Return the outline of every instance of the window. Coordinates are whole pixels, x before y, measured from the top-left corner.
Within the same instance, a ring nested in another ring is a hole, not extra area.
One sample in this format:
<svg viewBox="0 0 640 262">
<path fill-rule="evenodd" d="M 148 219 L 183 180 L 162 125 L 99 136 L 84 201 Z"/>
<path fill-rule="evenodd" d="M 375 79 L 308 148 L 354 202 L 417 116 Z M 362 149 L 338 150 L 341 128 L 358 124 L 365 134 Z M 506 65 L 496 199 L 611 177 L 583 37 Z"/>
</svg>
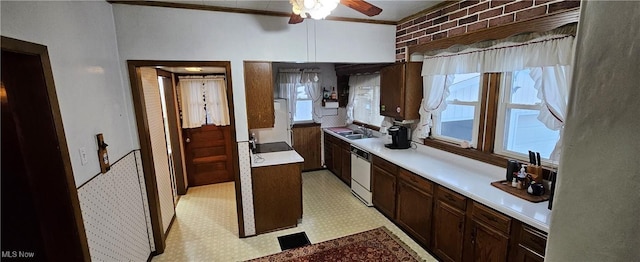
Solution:
<svg viewBox="0 0 640 262">
<path fill-rule="evenodd" d="M 295 90 L 296 90 L 295 111 L 293 118 L 294 123 L 309 122 L 313 122 L 313 101 L 311 97 L 307 91 L 307 86 L 300 84 L 302 85 L 296 85 Z"/>
<path fill-rule="evenodd" d="M 479 98 L 480 94 L 480 84 L 481 76 L 478 72 L 469 74 L 459 74 L 446 76 L 451 84 L 448 89 L 449 93 L 445 100 L 445 109 L 433 115 L 434 123 L 434 130 L 433 136 L 438 139 L 456 143 L 463 141 L 469 141 L 474 148 L 477 143 L 477 137 L 479 122 L 480 102 Z"/>
<path fill-rule="evenodd" d="M 528 150 L 540 152 L 542 158 L 549 159 L 550 155 L 559 139 L 560 135 L 559 131 L 550 130 L 537 118 L 540 113 L 541 100 L 537 96 L 537 91 L 534 86 L 535 82 L 530 75 L 530 70 L 525 70 L 503 73 L 501 89 L 498 108 L 498 115 L 496 127 L 495 153 L 508 156 L 526 158 Z"/>
<path fill-rule="evenodd" d="M 354 93 L 353 111 L 354 111 L 353 115 L 354 121 L 375 126 L 380 126 L 380 125 L 384 119 L 384 117 L 380 115 L 379 109 L 380 97 L 380 86 L 366 86 L 364 87 L 358 87 L 354 89 L 355 95 Z"/>
</svg>

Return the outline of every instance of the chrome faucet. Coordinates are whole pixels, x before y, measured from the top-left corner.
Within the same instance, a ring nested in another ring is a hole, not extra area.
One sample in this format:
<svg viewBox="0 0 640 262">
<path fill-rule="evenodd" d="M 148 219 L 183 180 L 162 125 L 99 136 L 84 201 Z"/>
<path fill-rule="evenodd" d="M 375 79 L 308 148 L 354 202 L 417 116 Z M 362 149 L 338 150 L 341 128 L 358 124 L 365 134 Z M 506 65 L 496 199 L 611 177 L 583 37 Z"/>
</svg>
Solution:
<svg viewBox="0 0 640 262">
<path fill-rule="evenodd" d="M 372 130 L 368 128 L 363 125 L 361 126 L 359 126 L 358 129 L 362 131 L 365 136 L 370 137 L 372 136 Z"/>
</svg>

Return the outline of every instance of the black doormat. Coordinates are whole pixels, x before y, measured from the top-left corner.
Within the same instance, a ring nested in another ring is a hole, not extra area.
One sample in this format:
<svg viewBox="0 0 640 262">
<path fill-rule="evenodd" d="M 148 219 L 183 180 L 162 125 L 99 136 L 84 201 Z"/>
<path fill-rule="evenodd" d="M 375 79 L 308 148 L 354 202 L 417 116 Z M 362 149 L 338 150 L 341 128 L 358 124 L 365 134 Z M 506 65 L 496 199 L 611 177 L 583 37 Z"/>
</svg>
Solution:
<svg viewBox="0 0 640 262">
<path fill-rule="evenodd" d="M 310 243 L 305 232 L 298 232 L 300 233 L 296 233 L 288 235 L 278 237 L 278 241 L 282 251 L 289 249 L 291 249 L 308 245 L 310 245 Z"/>
</svg>

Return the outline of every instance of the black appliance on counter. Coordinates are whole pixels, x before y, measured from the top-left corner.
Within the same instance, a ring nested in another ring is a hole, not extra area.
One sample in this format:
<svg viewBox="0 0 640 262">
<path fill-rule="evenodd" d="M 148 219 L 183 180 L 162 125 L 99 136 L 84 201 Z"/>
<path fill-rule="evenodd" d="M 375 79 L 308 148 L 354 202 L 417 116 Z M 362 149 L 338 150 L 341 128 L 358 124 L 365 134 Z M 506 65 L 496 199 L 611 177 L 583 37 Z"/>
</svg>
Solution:
<svg viewBox="0 0 640 262">
<path fill-rule="evenodd" d="M 392 136 L 392 143 L 390 144 L 385 144 L 385 147 L 392 149 L 406 149 L 411 147 L 411 142 L 409 138 L 409 131 L 407 127 L 401 126 L 393 126 L 388 129 L 389 134 Z"/>
</svg>

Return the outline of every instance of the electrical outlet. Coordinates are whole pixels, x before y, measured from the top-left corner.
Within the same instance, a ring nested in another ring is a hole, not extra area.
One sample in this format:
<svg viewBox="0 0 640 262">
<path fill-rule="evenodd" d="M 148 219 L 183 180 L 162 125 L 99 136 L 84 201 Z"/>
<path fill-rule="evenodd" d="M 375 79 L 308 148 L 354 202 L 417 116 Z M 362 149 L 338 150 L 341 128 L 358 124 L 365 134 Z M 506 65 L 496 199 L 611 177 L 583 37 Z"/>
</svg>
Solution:
<svg viewBox="0 0 640 262">
<path fill-rule="evenodd" d="M 85 147 L 81 147 L 80 149 L 79 147 L 79 152 L 81 160 L 81 165 L 83 165 L 83 166 L 87 164 L 87 155 Z"/>
</svg>

